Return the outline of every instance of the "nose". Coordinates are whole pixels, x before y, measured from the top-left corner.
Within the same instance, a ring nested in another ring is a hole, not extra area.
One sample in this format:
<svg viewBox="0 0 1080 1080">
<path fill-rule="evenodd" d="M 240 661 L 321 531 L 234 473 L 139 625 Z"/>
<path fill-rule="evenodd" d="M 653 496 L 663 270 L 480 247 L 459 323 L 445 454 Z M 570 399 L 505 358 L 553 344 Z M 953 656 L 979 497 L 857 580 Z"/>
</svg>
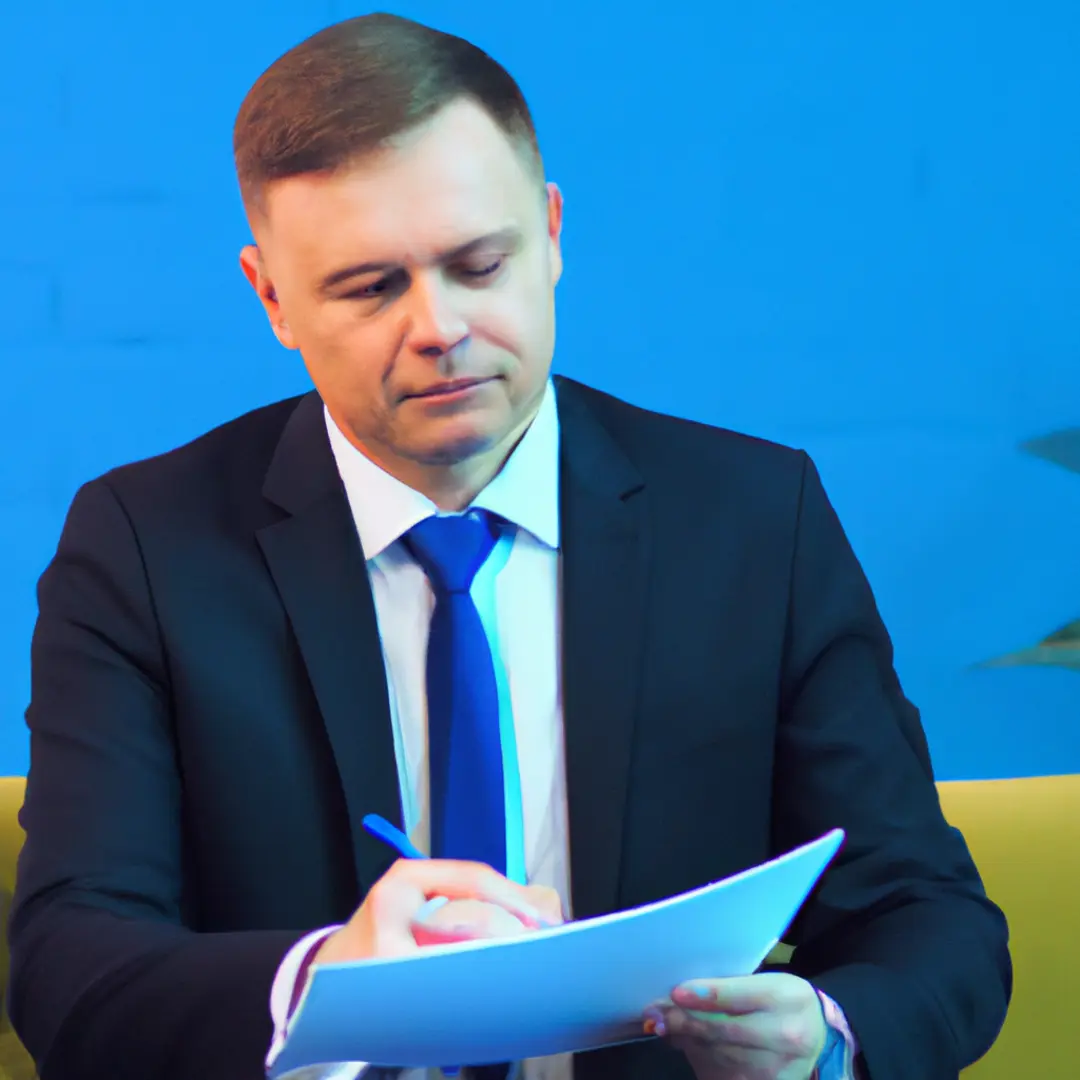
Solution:
<svg viewBox="0 0 1080 1080">
<path fill-rule="evenodd" d="M 438 358 L 450 353 L 468 337 L 468 324 L 456 306 L 449 289 L 441 282 L 425 275 L 417 275 L 409 287 L 406 307 L 408 322 L 406 340 L 413 350 L 427 357 Z"/>
</svg>

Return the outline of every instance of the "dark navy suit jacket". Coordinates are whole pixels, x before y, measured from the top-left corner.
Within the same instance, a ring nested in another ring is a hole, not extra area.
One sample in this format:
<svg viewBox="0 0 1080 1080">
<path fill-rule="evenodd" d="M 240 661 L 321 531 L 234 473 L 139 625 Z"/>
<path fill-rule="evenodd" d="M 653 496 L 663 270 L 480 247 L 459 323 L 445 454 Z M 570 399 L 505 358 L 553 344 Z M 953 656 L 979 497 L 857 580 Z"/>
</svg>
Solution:
<svg viewBox="0 0 1080 1080">
<path fill-rule="evenodd" d="M 27 832 L 11 926 L 11 1020 L 48 1080 L 258 1080 L 271 1035 L 268 995 L 279 960 L 307 930 L 347 919 L 390 858 L 359 826 L 367 812 L 401 822 L 386 682 L 365 562 L 329 447 L 319 398 L 313 393 L 250 413 L 169 454 L 118 469 L 82 487 L 73 502 L 55 557 L 41 579 L 32 654 L 31 763 L 23 822 Z M 574 912 L 583 917 L 654 901 L 752 866 L 840 826 L 849 839 L 787 937 L 796 947 L 792 968 L 838 1001 L 859 1038 L 871 1080 L 949 1080 L 990 1045 L 1003 1021 L 1012 982 L 1005 921 L 986 896 L 962 838 L 942 820 L 921 722 L 894 675 L 891 645 L 865 578 L 806 455 L 745 436 L 643 411 L 571 381 L 559 378 L 564 696 Z M 674 1080 L 692 1075 L 684 1058 L 656 1041 L 579 1056 L 578 1080 Z"/>
</svg>

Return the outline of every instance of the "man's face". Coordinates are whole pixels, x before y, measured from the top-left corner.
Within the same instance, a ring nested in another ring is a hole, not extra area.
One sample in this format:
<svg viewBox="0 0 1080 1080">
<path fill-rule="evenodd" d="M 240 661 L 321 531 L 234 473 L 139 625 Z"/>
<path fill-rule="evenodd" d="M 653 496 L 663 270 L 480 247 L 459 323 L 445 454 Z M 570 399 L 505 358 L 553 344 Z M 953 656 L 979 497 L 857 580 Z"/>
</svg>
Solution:
<svg viewBox="0 0 1080 1080">
<path fill-rule="evenodd" d="M 504 458 L 529 423 L 542 398 L 554 348 L 554 287 L 560 275 L 561 194 L 553 184 L 544 189 L 530 165 L 482 109 L 465 100 L 448 106 L 429 123 L 338 175 L 297 177 L 274 183 L 267 193 L 265 217 L 252 224 L 258 246 L 244 248 L 240 263 L 264 304 L 281 344 L 300 351 L 310 376 L 338 426 L 363 451 L 407 482 L 418 471 L 465 465 L 479 458 Z"/>
</svg>

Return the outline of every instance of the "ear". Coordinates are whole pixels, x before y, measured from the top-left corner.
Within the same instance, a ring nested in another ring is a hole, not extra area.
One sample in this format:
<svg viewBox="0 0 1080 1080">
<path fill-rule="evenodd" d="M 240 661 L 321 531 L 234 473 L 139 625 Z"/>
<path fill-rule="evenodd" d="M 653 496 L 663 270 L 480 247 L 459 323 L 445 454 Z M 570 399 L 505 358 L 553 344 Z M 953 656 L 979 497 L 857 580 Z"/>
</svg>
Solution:
<svg viewBox="0 0 1080 1080">
<path fill-rule="evenodd" d="M 264 261 L 257 245 L 246 245 L 240 252 L 240 263 L 242 272 L 256 293 L 265 310 L 273 331 L 281 344 L 288 349 L 296 349 L 297 345 L 289 328 L 277 296 L 276 288 L 266 272 Z"/>
<path fill-rule="evenodd" d="M 563 220 L 563 198 L 560 188 L 554 183 L 548 182 L 546 186 L 547 192 L 547 228 L 549 240 L 552 272 L 552 285 L 557 284 L 561 277 L 563 266 L 563 262 L 561 250 L 561 235 Z"/>
</svg>

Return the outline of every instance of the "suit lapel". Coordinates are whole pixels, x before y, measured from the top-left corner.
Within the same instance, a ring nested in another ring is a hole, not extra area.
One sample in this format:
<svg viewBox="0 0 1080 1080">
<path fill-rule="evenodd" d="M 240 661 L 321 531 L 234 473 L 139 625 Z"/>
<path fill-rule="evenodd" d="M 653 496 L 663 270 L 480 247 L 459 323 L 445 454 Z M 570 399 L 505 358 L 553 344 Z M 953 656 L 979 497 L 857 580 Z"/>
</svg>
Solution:
<svg viewBox="0 0 1080 1080">
<path fill-rule="evenodd" d="M 588 408 L 581 391 L 572 382 L 557 379 L 561 441 L 560 506 L 562 561 L 562 670 L 573 906 L 576 919 L 616 910 L 625 807 L 644 643 L 649 544 L 643 479 Z"/>
<path fill-rule="evenodd" d="M 302 400 L 286 425 L 266 477 L 263 494 L 290 516 L 257 531 L 257 538 L 289 617 L 321 711 L 341 779 L 351 829 L 359 889 L 363 893 L 387 868 L 394 857 L 361 829 L 363 816 L 376 812 L 401 827 L 402 815 L 385 671 L 372 592 L 361 547 L 325 429 L 321 400 L 313 393 Z"/>
<path fill-rule="evenodd" d="M 649 542 L 643 479 L 589 409 L 580 387 L 556 378 L 560 428 L 560 520 L 562 557 L 562 675 L 574 917 L 581 918 L 616 910 L 623 823 L 644 643 Z M 319 705 L 340 775 L 352 836 L 359 889 L 365 892 L 389 866 L 394 856 L 361 829 L 364 815 L 376 812 L 400 827 L 403 821 L 383 657 L 372 593 L 360 544 L 327 438 L 320 399 L 313 393 L 301 400 L 284 430 L 265 480 L 263 495 L 289 516 L 257 531 L 257 539 L 289 617 Z"/>
</svg>

